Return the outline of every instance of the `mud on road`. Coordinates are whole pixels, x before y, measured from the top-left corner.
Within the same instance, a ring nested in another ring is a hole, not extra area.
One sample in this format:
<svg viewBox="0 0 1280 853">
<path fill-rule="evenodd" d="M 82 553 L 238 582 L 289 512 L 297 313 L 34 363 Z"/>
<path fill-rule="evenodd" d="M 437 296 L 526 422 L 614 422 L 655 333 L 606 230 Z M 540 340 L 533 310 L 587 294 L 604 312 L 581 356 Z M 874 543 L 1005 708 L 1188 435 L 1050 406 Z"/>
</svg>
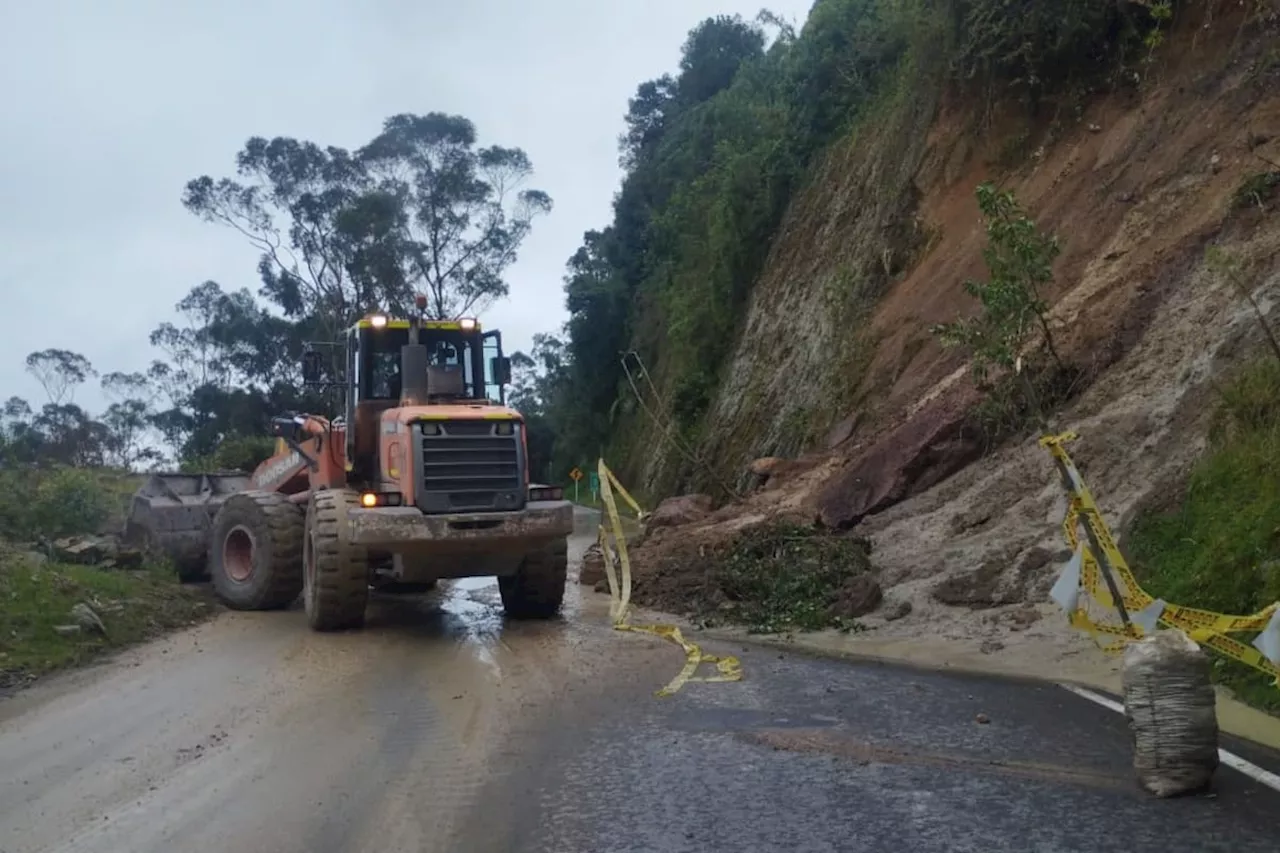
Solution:
<svg viewBox="0 0 1280 853">
<path fill-rule="evenodd" d="M 40 851 L 319 851 L 460 849 L 449 843 L 454 825 L 501 758 L 522 724 L 572 698 L 573 691 L 618 668 L 618 653 L 668 679 L 679 659 L 657 644 L 617 643 L 602 613 L 585 612 L 577 583 L 569 585 L 564 619 L 546 623 L 507 623 L 492 579 L 447 582 L 431 596 L 378 598 L 371 606 L 365 631 L 319 635 L 308 630 L 301 612 L 229 614 L 201 627 L 127 653 L 106 665 L 57 679 L 0 703 L 0 852 Z M 594 536 L 594 515 L 582 514 L 570 557 L 577 558 Z"/>
<path fill-rule="evenodd" d="M 793 657 L 760 647 L 710 644 L 707 651 L 739 654 L 747 677 L 738 684 L 691 684 L 670 700 L 652 696 L 680 669 L 681 653 L 661 640 L 609 630 L 606 601 L 571 584 L 564 619 L 543 623 L 506 623 L 492 582 L 470 579 L 421 598 L 378 599 L 363 632 L 312 634 L 300 612 L 231 615 L 0 702 L 0 853 L 207 851 L 211 853 L 421 853 L 425 851 L 588 853 L 611 851 L 974 851 L 1275 851 L 1280 795 L 1223 768 L 1213 795 L 1174 802 L 1152 800 L 1133 785 L 1124 719 L 1056 687 Z M 570 549 L 574 564 L 591 540 L 596 516 L 584 512 Z"/>
</svg>

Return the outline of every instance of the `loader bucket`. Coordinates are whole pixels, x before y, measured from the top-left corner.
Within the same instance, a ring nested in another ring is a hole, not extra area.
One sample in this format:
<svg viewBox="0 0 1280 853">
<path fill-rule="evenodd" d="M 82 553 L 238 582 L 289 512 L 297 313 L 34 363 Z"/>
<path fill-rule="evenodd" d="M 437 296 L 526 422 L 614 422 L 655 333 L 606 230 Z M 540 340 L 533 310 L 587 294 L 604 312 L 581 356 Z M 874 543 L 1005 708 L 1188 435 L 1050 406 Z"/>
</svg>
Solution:
<svg viewBox="0 0 1280 853">
<path fill-rule="evenodd" d="M 199 580 L 207 576 L 208 534 L 217 511 L 229 496 L 247 489 L 251 476 L 241 473 L 217 473 L 213 474 L 153 474 L 133 496 L 123 535 L 124 543 L 152 553 L 164 555 L 172 561 L 183 581 Z"/>
</svg>

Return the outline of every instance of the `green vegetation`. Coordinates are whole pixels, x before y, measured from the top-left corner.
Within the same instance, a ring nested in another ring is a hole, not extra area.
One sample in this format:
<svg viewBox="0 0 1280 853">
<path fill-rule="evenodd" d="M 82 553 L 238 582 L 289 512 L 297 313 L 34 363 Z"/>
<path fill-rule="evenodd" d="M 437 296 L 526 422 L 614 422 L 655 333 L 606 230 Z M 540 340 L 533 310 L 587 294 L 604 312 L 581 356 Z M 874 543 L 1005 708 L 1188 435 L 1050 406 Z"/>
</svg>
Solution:
<svg viewBox="0 0 1280 853">
<path fill-rule="evenodd" d="M 975 384 L 985 395 L 976 415 L 992 442 L 1026 426 L 1030 419 L 1043 417 L 1044 407 L 1060 403 L 1069 389 L 1070 370 L 1056 351 L 1047 318 L 1048 304 L 1041 291 L 1051 283 L 1053 262 L 1061 251 L 1055 236 L 1041 233 L 1033 220 L 1022 211 L 1013 194 L 985 183 L 975 191 L 989 241 L 982 253 L 990 274 L 989 282 L 965 281 L 964 290 L 982 304 L 980 314 L 931 329 L 946 345 L 966 347 L 972 354 L 971 371 Z"/>
<path fill-rule="evenodd" d="M 1267 212 L 1269 204 L 1280 191 L 1280 169 L 1277 169 L 1253 174 L 1238 187 L 1233 197 L 1233 206 L 1240 209 L 1249 208 L 1257 208 Z"/>
<path fill-rule="evenodd" d="M 50 560 L 46 555 L 62 553 L 53 540 L 119 531 L 139 477 L 115 470 L 74 468 L 51 464 L 0 468 L 0 688 L 20 686 L 45 673 L 192 623 L 213 612 L 212 602 L 203 591 L 182 586 L 168 565 L 157 564 L 134 570 L 83 565 L 64 565 Z M 87 608 L 93 615 L 74 612 Z"/>
<path fill-rule="evenodd" d="M 118 527 L 122 521 L 130 496 L 137 486 L 137 478 L 118 472 L 100 469 L 90 470 L 53 466 L 45 469 L 0 469 L 0 541 L 46 540 L 77 534 L 98 532 L 108 526 Z"/>
<path fill-rule="evenodd" d="M 1280 361 L 1269 358 L 1248 365 L 1222 387 L 1207 451 L 1195 467 L 1175 505 L 1139 514 L 1125 542 L 1140 578 L 1151 593 L 1172 601 L 1232 614 L 1250 614 L 1280 599 Z M 1215 660 L 1217 676 L 1251 702 L 1273 711 L 1280 711 L 1280 695 L 1261 674 L 1227 660 Z"/>
<path fill-rule="evenodd" d="M 1242 260 L 1214 246 L 1206 251 L 1206 267 L 1230 283 L 1238 295 L 1251 306 L 1271 355 L 1238 368 L 1225 384 L 1214 384 L 1219 400 L 1212 414 L 1207 447 L 1173 506 L 1163 505 L 1139 514 L 1132 525 L 1128 544 L 1140 577 L 1152 592 L 1172 601 L 1231 614 L 1248 615 L 1280 600 L 1280 340 L 1252 294 L 1253 285 Z M 1221 658 L 1214 663 L 1218 680 L 1237 690 L 1246 701 L 1273 712 L 1280 712 L 1280 697 L 1272 681 L 1251 668 Z"/>
<path fill-rule="evenodd" d="M 1098 0 L 1032 0 L 1013 11 L 1005 0 L 818 0 L 800 32 L 766 11 L 753 22 L 723 16 L 706 20 L 689 33 L 677 72 L 640 84 L 629 106 L 620 153 L 626 173 L 609 226 L 589 232 L 568 265 L 566 291 L 570 320 L 558 340 L 562 356 L 554 371 L 538 372 L 534 394 L 553 435 L 553 468 L 564 469 L 568 460 L 606 455 L 634 482 L 642 460 L 654 454 L 652 424 L 631 428 L 624 421 L 640 420 L 618 354 L 636 351 L 653 374 L 661 417 L 679 438 L 700 452 L 709 439 L 705 420 L 721 385 L 753 292 L 788 205 L 833 152 L 875 144 L 886 127 L 900 126 L 883 112 L 931 109 L 929 91 L 967 86 L 977 98 L 1019 98 L 1033 111 L 1062 92 L 1104 82 L 1147 50 L 1143 39 L 1168 25 L 1163 8 Z M 919 247 L 901 231 L 911 214 L 877 202 L 883 211 L 875 254 L 885 253 L 885 275 L 858 284 L 860 297 L 832 306 L 840 322 L 855 322 L 883 291 L 879 284 L 912 262 Z M 707 485 L 730 472 L 696 472 L 682 453 L 668 453 L 658 477 L 666 487 Z M 830 359 L 832 375 L 856 374 L 865 345 Z M 847 411 L 808 414 L 806 436 L 813 439 Z M 909 208 L 911 194 L 867 185 L 868 200 L 890 190 Z"/>
<path fill-rule="evenodd" d="M 105 571 L 91 567 L 48 564 L 33 556 L 0 551 L 0 688 L 19 686 L 42 674 L 86 661 L 101 654 L 195 622 L 213 612 L 211 603 L 202 592 L 179 586 L 169 572 L 158 569 L 135 571 Z M 71 612 L 79 605 L 86 605 L 101 621 L 104 631 L 78 621 Z"/>
<path fill-rule="evenodd" d="M 712 557 L 711 575 L 726 602 L 715 611 L 718 617 L 746 625 L 751 632 L 764 633 L 820 630 L 826 628 L 857 629 L 857 623 L 840 607 L 840 596 L 850 581 L 870 573 L 869 546 L 865 541 L 839 537 L 812 527 L 779 522 L 745 530 L 728 548 Z"/>
</svg>

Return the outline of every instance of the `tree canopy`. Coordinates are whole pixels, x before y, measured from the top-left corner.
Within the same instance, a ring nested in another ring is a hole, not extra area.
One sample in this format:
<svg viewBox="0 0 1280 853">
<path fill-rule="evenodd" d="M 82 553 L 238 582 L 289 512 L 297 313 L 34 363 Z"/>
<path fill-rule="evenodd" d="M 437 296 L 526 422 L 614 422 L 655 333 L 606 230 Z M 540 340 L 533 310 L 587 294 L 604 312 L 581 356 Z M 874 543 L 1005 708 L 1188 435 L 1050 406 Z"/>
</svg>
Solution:
<svg viewBox="0 0 1280 853">
<path fill-rule="evenodd" d="M 175 306 L 174 319 L 159 324 L 149 336 L 158 356 L 143 372 L 99 374 L 83 355 L 55 348 L 30 354 L 25 367 L 45 391 L 47 400 L 37 405 L 12 397 L 0 412 L 0 464 L 138 467 L 167 456 L 190 468 L 251 468 L 270 452 L 269 419 L 289 411 L 332 411 L 337 401 L 303 387 L 301 358 L 307 343 L 338 340 L 341 331 L 369 310 L 408 312 L 415 293 L 426 293 L 430 317 L 444 320 L 479 312 L 510 292 L 507 275 L 537 217 L 552 210 L 551 197 L 527 185 L 534 172 L 529 156 L 519 148 L 479 144 L 476 127 L 462 115 L 392 115 L 368 143 L 354 151 L 286 137 L 251 137 L 236 156 L 234 177 L 199 176 L 186 183 L 180 201 L 196 217 L 234 230 L 259 251 L 257 288 L 228 289 L 211 280 L 195 285 Z M 74 402 L 77 389 L 96 379 L 109 406 L 95 418 Z"/>
</svg>

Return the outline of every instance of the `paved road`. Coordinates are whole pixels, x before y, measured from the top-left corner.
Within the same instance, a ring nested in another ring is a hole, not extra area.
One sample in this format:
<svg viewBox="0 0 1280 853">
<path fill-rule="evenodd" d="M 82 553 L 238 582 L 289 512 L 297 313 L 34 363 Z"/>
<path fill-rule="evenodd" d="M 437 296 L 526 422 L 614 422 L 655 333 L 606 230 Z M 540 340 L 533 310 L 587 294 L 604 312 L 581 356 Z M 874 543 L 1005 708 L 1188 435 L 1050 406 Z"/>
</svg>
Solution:
<svg viewBox="0 0 1280 853">
<path fill-rule="evenodd" d="M 373 609 L 367 631 L 340 635 L 310 634 L 299 613 L 235 615 L 0 702 L 0 853 L 46 851 L 324 853 L 422 851 L 601 853 L 617 851 L 1038 851 L 1274 851 L 1280 848 L 1280 796 L 1224 768 L 1213 796 L 1156 802 L 1131 783 L 1123 718 L 1060 689 L 806 659 L 761 649 L 728 649 L 742 657 L 748 678 L 739 684 L 691 684 L 670 700 L 651 696 L 680 668 L 680 653 L 661 641 L 607 630 L 600 602 L 572 593 L 567 620 L 549 624 L 503 624 L 492 585 L 468 582 L 437 599 L 382 601 Z M 589 538 L 590 519 L 584 516 L 578 552 Z"/>
</svg>

